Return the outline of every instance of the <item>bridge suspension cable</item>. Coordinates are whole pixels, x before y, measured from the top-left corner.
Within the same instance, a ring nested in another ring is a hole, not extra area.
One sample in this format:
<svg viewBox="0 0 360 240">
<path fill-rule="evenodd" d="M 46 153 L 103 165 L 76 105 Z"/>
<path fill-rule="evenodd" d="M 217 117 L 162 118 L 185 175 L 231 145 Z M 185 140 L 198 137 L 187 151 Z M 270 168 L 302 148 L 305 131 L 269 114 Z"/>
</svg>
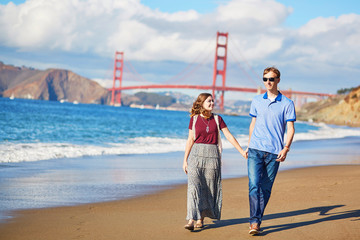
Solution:
<svg viewBox="0 0 360 240">
<path fill-rule="evenodd" d="M 146 82 L 150 83 L 150 81 L 148 81 L 145 79 L 144 79 L 142 75 L 138 73 L 134 67 L 129 60 L 128 60 L 124 62 L 124 66 L 127 71 L 128 69 L 127 73 L 128 72 L 135 78 L 132 78 L 136 81 L 141 82 Z"/>
<path fill-rule="evenodd" d="M 230 41 L 232 46 L 233 45 L 239 54 L 242 58 L 245 63 L 253 74 L 255 75 L 257 79 L 261 79 L 263 77 L 259 76 L 259 75 L 253 68 L 249 63 L 245 57 L 243 55 L 240 50 L 240 49 L 235 42 L 235 40 L 234 42 L 231 38 Z"/>
<path fill-rule="evenodd" d="M 197 55 L 195 59 L 182 70 L 179 73 L 165 81 L 164 80 L 164 84 L 175 83 L 177 83 L 189 76 L 198 69 L 202 66 L 206 64 L 205 63 L 209 58 L 212 52 L 210 51 L 205 55 L 203 54 L 207 51 L 206 50 L 210 49 L 209 47 L 213 39 L 213 38 L 214 37 L 210 38 L 209 39 L 205 45 L 205 46 L 201 52 Z M 202 57 L 203 55 L 203 58 L 199 58 Z"/>
<path fill-rule="evenodd" d="M 230 49 L 229 51 L 232 57 L 236 60 L 235 62 L 237 65 L 247 78 L 254 86 L 255 87 L 259 86 L 258 85 L 256 81 L 250 76 L 246 70 L 242 67 L 240 63 L 236 57 L 232 52 Z"/>
</svg>

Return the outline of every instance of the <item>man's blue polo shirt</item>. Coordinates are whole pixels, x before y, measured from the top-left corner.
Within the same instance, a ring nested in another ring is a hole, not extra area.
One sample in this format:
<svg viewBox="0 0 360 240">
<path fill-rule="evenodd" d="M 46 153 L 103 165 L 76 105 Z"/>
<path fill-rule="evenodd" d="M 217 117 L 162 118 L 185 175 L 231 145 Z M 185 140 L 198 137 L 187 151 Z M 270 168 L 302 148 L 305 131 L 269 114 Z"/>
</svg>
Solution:
<svg viewBox="0 0 360 240">
<path fill-rule="evenodd" d="M 252 101 L 249 115 L 252 117 L 256 117 L 255 127 L 251 136 L 249 147 L 255 149 L 275 154 L 277 154 L 283 149 L 284 145 L 284 136 L 286 128 L 286 123 L 289 121 L 296 121 L 296 116 L 295 109 L 293 101 L 283 95 L 279 92 L 278 96 L 276 98 L 272 103 L 266 92 L 264 95 L 257 95 Z"/>
</svg>

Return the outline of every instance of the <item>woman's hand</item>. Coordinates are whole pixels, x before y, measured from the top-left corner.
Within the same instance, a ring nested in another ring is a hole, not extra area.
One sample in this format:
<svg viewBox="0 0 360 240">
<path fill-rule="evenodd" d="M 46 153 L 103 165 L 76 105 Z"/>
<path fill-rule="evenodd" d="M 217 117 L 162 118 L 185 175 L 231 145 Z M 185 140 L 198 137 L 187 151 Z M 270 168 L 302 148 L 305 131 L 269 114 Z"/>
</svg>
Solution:
<svg viewBox="0 0 360 240">
<path fill-rule="evenodd" d="M 194 135 L 192 130 L 190 128 L 189 131 L 188 138 L 186 143 L 184 159 L 183 164 L 183 170 L 187 175 L 188 171 L 188 165 L 187 160 L 189 156 L 191 150 L 194 143 L 193 135 L 194 137 Z"/>
<path fill-rule="evenodd" d="M 185 173 L 186 175 L 188 172 L 188 166 L 187 161 L 184 161 L 183 164 L 183 170 Z"/>
<path fill-rule="evenodd" d="M 245 151 L 243 150 L 240 152 L 242 156 L 246 159 L 248 158 L 248 154 L 247 150 Z"/>
</svg>

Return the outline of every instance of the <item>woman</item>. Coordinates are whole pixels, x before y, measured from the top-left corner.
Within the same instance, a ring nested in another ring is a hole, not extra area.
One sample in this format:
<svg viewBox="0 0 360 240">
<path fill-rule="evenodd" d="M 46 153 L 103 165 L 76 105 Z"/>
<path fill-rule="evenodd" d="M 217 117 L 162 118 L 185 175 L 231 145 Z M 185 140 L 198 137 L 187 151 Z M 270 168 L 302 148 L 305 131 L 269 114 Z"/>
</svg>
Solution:
<svg viewBox="0 0 360 240">
<path fill-rule="evenodd" d="M 188 222 L 184 227 L 189 230 L 203 227 L 203 221 L 205 217 L 219 220 L 221 215 L 222 197 L 221 174 L 221 142 L 219 129 L 221 130 L 229 142 L 246 158 L 246 154 L 237 141 L 230 132 L 222 118 L 218 115 L 211 114 L 214 107 L 214 100 L 211 94 L 207 93 L 201 93 L 193 104 L 191 111 L 191 117 L 189 127 L 189 133 L 186 145 L 183 166 L 183 170 L 188 176 L 187 217 Z"/>
</svg>

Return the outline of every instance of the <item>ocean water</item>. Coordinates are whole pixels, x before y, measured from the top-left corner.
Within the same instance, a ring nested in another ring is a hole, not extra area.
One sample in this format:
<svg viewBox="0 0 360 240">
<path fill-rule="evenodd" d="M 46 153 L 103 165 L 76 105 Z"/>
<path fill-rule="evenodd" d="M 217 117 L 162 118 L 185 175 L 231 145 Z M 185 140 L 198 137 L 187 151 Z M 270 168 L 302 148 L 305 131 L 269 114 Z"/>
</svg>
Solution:
<svg viewBox="0 0 360 240">
<path fill-rule="evenodd" d="M 6 219 L 12 210 L 68 205 L 122 199 L 153 192 L 177 184 L 186 183 L 186 176 L 181 169 L 185 144 L 188 132 L 189 116 L 188 112 L 142 109 L 86 104 L 77 104 L 32 100 L 0 98 L 0 219 Z M 295 122 L 296 133 L 292 150 L 293 161 L 286 168 L 318 165 L 360 163 L 359 155 L 360 129 L 301 122 Z M 224 147 L 223 178 L 246 176 L 246 162 L 223 137 Z M 242 146 L 246 146 L 248 138 L 248 128 L 251 118 L 246 116 L 222 116 L 230 130 Z M 337 149 L 340 145 L 349 157 L 342 161 L 336 158 Z M 320 153 L 324 154 L 314 158 L 302 157 Z"/>
<path fill-rule="evenodd" d="M 0 98 L 0 163 L 32 161 L 90 156 L 129 154 L 164 153 L 168 152 L 183 151 L 188 132 L 189 116 L 187 112 L 126 108 L 122 108 L 99 105 L 63 103 L 46 101 Z M 330 126 L 323 124 L 313 124 L 296 122 L 296 133 L 295 140 L 308 140 L 332 138 L 339 138 L 347 136 L 360 136 L 360 129 Z M 248 128 L 251 118 L 246 116 L 223 116 L 230 130 L 242 145 L 246 145 L 248 137 Z M 230 144 L 225 141 L 224 148 L 232 148 Z"/>
</svg>

